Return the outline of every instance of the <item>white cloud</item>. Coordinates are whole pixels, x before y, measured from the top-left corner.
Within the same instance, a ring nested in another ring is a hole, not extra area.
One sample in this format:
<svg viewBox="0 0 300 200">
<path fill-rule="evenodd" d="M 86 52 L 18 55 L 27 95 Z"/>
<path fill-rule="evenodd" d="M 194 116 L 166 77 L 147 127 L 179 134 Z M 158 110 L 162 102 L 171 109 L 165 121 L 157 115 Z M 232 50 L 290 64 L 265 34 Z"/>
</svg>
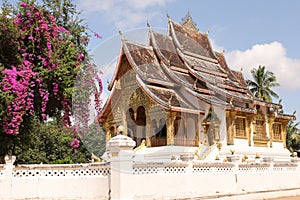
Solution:
<svg viewBox="0 0 300 200">
<path fill-rule="evenodd" d="M 242 51 L 237 50 L 229 52 L 225 54 L 227 62 L 232 69 L 239 70 L 243 67 L 243 73 L 246 78 L 252 78 L 250 73 L 251 69 L 255 68 L 261 65 L 266 67 L 266 69 L 273 72 L 277 78 L 277 80 L 280 84 L 282 89 L 293 90 L 300 89 L 300 60 L 289 58 L 286 54 L 286 50 L 282 44 L 275 41 L 275 42 L 264 44 L 258 44 L 251 47 L 253 48 Z"/>
<path fill-rule="evenodd" d="M 174 0 L 126 0 L 120 1 L 114 0 L 106 1 L 82 0 L 78 0 L 79 8 L 83 10 L 87 13 L 97 12 L 101 12 L 106 18 L 109 23 L 114 23 L 117 29 L 125 30 L 126 29 L 133 28 L 142 23 L 146 24 L 146 21 L 152 19 L 160 13 L 157 10 L 157 6 L 163 6 L 167 3 Z"/>
<path fill-rule="evenodd" d="M 221 52 L 226 49 L 222 46 L 219 46 L 215 41 L 214 39 L 210 38 L 210 43 L 211 45 L 213 50 L 219 52 Z"/>
<path fill-rule="evenodd" d="M 168 1 L 172 1 L 170 0 L 126 0 L 126 3 L 136 8 L 137 9 L 145 9 L 146 7 L 157 6 L 161 6 L 165 5 Z"/>
</svg>

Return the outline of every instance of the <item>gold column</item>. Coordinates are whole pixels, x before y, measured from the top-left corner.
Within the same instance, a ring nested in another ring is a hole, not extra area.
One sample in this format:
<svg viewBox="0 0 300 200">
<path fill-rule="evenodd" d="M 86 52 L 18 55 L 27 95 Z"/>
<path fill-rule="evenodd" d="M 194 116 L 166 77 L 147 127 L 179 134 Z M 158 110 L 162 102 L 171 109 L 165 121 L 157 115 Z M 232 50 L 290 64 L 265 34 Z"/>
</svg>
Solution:
<svg viewBox="0 0 300 200">
<path fill-rule="evenodd" d="M 275 118 L 273 116 L 269 116 L 268 121 L 269 131 L 270 143 L 270 147 L 272 147 L 273 137 L 274 136 L 273 131 L 273 125 Z"/>
<path fill-rule="evenodd" d="M 248 141 L 248 145 L 251 146 L 252 142 L 252 136 L 251 131 L 252 133 L 251 127 L 251 123 L 253 123 L 254 115 L 255 114 L 247 114 L 246 117 L 246 136 Z"/>
<path fill-rule="evenodd" d="M 126 112 L 123 107 L 122 112 L 122 124 L 124 128 L 124 130 L 123 135 L 127 136 L 128 134 L 128 129 L 126 116 Z"/>
<path fill-rule="evenodd" d="M 287 121 L 283 121 L 285 122 L 282 122 L 282 139 L 284 147 L 285 149 L 286 147 L 286 130 L 288 122 Z"/>
<path fill-rule="evenodd" d="M 147 109 L 146 112 L 146 145 L 147 147 L 151 147 L 151 135 L 152 137 L 151 130 L 151 119 L 149 113 L 149 109 Z"/>
<path fill-rule="evenodd" d="M 174 122 L 176 115 L 176 113 L 174 113 L 171 111 L 167 111 L 167 123 L 166 121 L 167 129 L 167 145 L 173 146 L 174 144 Z"/>
<path fill-rule="evenodd" d="M 227 125 L 227 144 L 229 145 L 233 145 L 234 143 L 234 142 L 235 124 L 236 111 L 226 111 Z"/>
<path fill-rule="evenodd" d="M 109 125 L 106 121 L 104 124 L 104 129 L 106 132 L 106 149 L 107 151 L 107 146 L 108 142 L 111 138 L 111 134 L 109 129 Z"/>
<path fill-rule="evenodd" d="M 195 121 L 195 128 L 196 132 L 195 139 L 195 144 L 197 147 L 199 143 L 200 133 L 199 127 L 200 128 L 198 125 L 200 123 L 198 122 L 199 120 L 199 117 L 197 114 Z"/>
</svg>

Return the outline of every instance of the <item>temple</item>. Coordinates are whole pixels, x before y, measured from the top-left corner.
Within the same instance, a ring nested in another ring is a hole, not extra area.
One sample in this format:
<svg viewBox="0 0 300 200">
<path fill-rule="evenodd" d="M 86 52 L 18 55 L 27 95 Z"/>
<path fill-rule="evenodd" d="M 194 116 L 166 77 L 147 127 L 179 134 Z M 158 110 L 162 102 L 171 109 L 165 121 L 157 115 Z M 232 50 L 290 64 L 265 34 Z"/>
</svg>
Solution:
<svg viewBox="0 0 300 200">
<path fill-rule="evenodd" d="M 256 155 L 282 157 L 289 156 L 289 151 L 285 148 L 286 126 L 290 120 L 295 120 L 295 115 L 283 114 L 282 104 L 262 101 L 253 96 L 248 87 L 241 71 L 235 71 L 229 68 L 224 57 L 224 52 L 217 52 L 213 50 L 207 32 L 203 33 L 198 30 L 189 13 L 180 23 L 176 23 L 168 15 L 168 31 L 166 35 L 154 31 L 148 23 L 149 36 L 147 45 L 128 40 L 121 34 L 122 42 L 120 54 L 115 73 L 108 87 L 111 92 L 102 112 L 99 122 L 103 124 L 106 134 L 107 141 L 116 134 L 119 126 L 125 127 L 122 133 L 134 139 L 137 143 L 136 154 L 145 159 L 168 159 L 172 156 L 188 152 L 193 153 L 200 160 L 213 160 L 234 151 L 238 154 Z"/>
</svg>

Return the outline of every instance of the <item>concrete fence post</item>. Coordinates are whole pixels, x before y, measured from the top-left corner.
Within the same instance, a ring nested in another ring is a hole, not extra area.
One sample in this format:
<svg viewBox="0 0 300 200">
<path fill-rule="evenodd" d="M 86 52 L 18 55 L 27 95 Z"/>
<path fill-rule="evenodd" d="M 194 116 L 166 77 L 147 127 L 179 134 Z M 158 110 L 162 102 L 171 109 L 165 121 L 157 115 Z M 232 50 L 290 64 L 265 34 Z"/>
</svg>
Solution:
<svg viewBox="0 0 300 200">
<path fill-rule="evenodd" d="M 134 183 L 132 175 L 133 175 L 133 147 L 137 144 L 131 138 L 123 135 L 118 135 L 108 140 L 108 149 L 110 153 L 111 178 L 110 185 L 111 183 L 111 199 L 134 199 L 134 194 L 132 190 L 133 184 Z"/>
<path fill-rule="evenodd" d="M 6 155 L 5 158 L 4 172 L 3 177 L 3 184 L 1 184 L 1 189 L 2 193 L 1 195 L 1 199 L 4 198 L 2 199 L 8 200 L 13 199 L 12 188 L 13 172 L 14 166 L 15 168 L 14 163 L 16 159 L 16 156 L 10 156 Z"/>
</svg>

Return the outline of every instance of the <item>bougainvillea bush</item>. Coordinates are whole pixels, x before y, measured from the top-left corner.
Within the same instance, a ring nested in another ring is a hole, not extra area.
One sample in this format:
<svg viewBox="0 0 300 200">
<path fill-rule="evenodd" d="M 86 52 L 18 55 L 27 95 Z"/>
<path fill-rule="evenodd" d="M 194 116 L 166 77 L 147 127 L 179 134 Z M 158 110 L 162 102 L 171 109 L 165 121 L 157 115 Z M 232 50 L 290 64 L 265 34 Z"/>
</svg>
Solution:
<svg viewBox="0 0 300 200">
<path fill-rule="evenodd" d="M 89 39 L 87 28 L 78 17 L 78 13 L 72 3 L 68 0 L 61 1 L 45 0 L 40 6 L 34 1 L 19 1 L 13 6 L 5 1 L 2 6 L 2 12 L 0 16 L 0 116 L 0 135 L 6 134 L 5 138 L 11 138 L 11 142 L 6 141 L 6 143 L 0 141 L 2 147 L 7 146 L 2 152 L 8 151 L 13 148 L 16 135 L 22 134 L 28 132 L 28 125 L 33 118 L 45 123 L 48 119 L 54 119 L 60 125 L 67 127 L 71 125 L 70 118 L 72 114 L 72 97 L 74 90 L 74 85 L 77 75 L 81 73 L 87 76 L 79 82 L 86 91 L 76 95 L 82 95 L 77 98 L 87 103 L 92 92 L 96 97 L 96 105 L 99 107 L 100 102 L 98 98 L 101 91 L 95 90 L 100 87 L 95 85 L 95 83 L 99 84 L 102 89 L 101 80 L 93 81 L 98 77 L 94 66 L 91 62 L 87 50 Z M 74 141 L 71 144 L 75 149 L 79 147 L 79 140 L 75 134 L 73 134 Z M 86 106 L 80 105 L 83 114 L 85 113 L 89 103 Z M 84 123 L 88 119 L 82 119 Z"/>
</svg>

